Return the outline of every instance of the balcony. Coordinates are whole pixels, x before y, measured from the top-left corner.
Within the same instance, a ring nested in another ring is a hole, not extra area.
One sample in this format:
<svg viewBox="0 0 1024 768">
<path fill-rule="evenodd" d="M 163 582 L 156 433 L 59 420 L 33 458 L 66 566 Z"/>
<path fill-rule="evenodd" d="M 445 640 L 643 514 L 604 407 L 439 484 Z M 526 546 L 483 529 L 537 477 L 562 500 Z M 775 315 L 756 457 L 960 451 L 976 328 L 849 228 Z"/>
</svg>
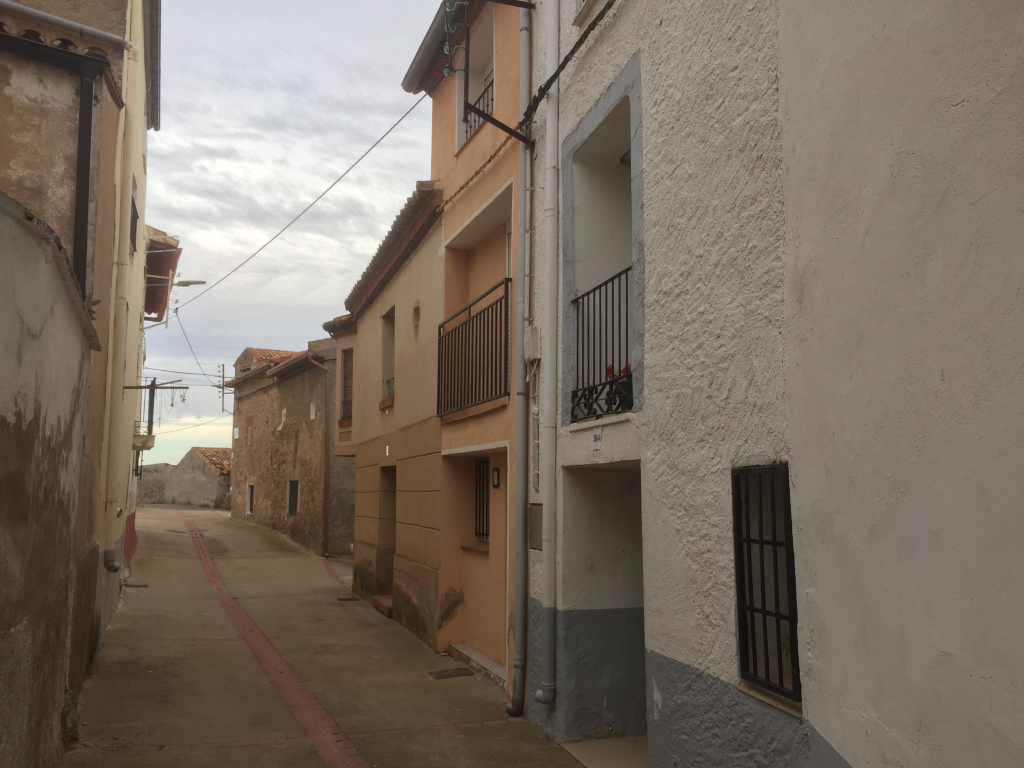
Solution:
<svg viewBox="0 0 1024 768">
<path fill-rule="evenodd" d="M 134 427 L 132 450 L 137 451 L 143 451 L 150 450 L 155 447 L 155 435 L 152 434 L 152 425 L 148 422 L 136 421 Z"/>
<path fill-rule="evenodd" d="M 440 324 L 438 343 L 438 380 L 437 413 L 441 416 L 509 396 L 509 298 L 511 279 L 505 278 Z"/>
<path fill-rule="evenodd" d="M 494 106 L 494 82 L 492 79 L 484 88 L 482 94 L 471 104 L 477 109 L 489 115 L 493 114 Z M 471 136 L 481 127 L 484 121 L 483 118 L 467 109 L 465 117 L 466 121 L 466 136 L 467 140 Z"/>
<path fill-rule="evenodd" d="M 631 411 L 633 407 L 633 379 L 631 355 L 632 338 L 630 328 L 632 286 L 631 266 L 571 301 L 576 322 L 574 387 L 571 393 L 570 421 L 574 423 L 613 414 Z"/>
</svg>

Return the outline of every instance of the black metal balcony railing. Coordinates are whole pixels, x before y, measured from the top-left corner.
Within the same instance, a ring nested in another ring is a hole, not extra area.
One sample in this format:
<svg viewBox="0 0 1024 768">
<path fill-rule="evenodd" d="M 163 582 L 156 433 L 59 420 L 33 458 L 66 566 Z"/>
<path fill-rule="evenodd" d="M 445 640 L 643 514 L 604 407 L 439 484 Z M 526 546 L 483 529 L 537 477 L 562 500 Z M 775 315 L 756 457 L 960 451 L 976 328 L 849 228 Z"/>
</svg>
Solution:
<svg viewBox="0 0 1024 768">
<path fill-rule="evenodd" d="M 382 400 L 394 399 L 394 379 L 393 377 L 383 381 L 382 390 Z"/>
<path fill-rule="evenodd" d="M 489 115 L 492 114 L 494 107 L 494 82 L 493 80 L 487 84 L 478 98 L 473 102 L 473 106 Z M 484 121 L 481 117 L 467 110 L 466 114 L 467 132 L 466 136 L 467 140 L 471 136 L 480 128 Z"/>
<path fill-rule="evenodd" d="M 505 278 L 439 325 L 438 354 L 438 380 L 437 413 L 441 416 L 509 395 L 509 294 L 512 280 Z"/>
<path fill-rule="evenodd" d="M 571 423 L 610 414 L 630 411 L 633 407 L 633 379 L 630 355 L 631 342 L 630 325 L 632 284 L 631 266 L 603 283 L 572 300 L 576 327 L 576 347 L 575 386 L 571 393 Z"/>
<path fill-rule="evenodd" d="M 135 421 L 134 434 L 139 436 L 146 435 L 152 435 L 152 425 L 150 422 L 142 421 Z"/>
</svg>

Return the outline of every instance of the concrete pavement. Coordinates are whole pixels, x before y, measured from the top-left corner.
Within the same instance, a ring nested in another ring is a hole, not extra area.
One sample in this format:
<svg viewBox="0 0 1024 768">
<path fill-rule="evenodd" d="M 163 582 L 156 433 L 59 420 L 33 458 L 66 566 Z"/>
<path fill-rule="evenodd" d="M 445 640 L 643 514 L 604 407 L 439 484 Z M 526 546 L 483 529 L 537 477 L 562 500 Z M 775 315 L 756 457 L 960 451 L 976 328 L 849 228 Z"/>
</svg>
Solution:
<svg viewBox="0 0 1024 768">
<path fill-rule="evenodd" d="M 236 521 L 218 511 L 148 508 L 137 513 L 138 547 L 124 600 L 105 635 L 81 696 L 81 747 L 65 756 L 65 768 L 173 766 L 271 768 L 414 768 L 418 766 L 543 766 L 579 768 L 580 763 L 531 724 L 506 717 L 502 689 L 478 674 L 436 678 L 429 673 L 466 669 L 449 657 L 436 654 L 348 591 L 349 570 L 343 560 L 332 559 L 333 577 L 325 561 L 263 529 Z"/>
</svg>

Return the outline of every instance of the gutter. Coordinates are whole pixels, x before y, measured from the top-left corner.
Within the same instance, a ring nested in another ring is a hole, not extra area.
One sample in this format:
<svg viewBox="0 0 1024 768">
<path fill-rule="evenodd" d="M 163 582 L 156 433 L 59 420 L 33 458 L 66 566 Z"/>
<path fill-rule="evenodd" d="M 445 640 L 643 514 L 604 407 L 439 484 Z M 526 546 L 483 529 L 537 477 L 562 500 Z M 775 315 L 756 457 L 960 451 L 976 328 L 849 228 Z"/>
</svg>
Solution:
<svg viewBox="0 0 1024 768">
<path fill-rule="evenodd" d="M 329 417 L 330 385 L 330 372 L 325 366 L 310 355 L 309 362 L 324 371 L 324 407 L 323 411 L 324 425 L 324 465 L 323 469 L 322 516 L 323 529 L 322 534 L 322 557 L 329 558 L 329 520 L 330 498 L 330 454 L 331 436 L 333 431 Z"/>
<path fill-rule="evenodd" d="M 146 70 L 147 78 L 147 98 L 148 128 L 156 131 L 160 130 L 161 63 L 162 9 L 162 0 L 143 0 L 143 12 L 145 35 Z"/>
<path fill-rule="evenodd" d="M 438 56 L 445 39 L 445 23 L 444 0 L 442 1 L 426 35 L 421 43 L 407 72 L 402 81 L 402 89 L 411 94 L 422 92 L 421 81 Z"/>
<path fill-rule="evenodd" d="M 121 50 L 134 51 L 134 46 L 130 41 L 122 37 L 94 28 L 8 0 L 0 0 L 0 11 L 8 11 L 22 17 L 41 22 L 60 29 L 110 45 L 114 46 Z M 154 0 L 155 4 L 159 7 L 159 0 Z"/>
<path fill-rule="evenodd" d="M 559 82 L 552 76 L 553 81 L 547 96 L 545 139 L 545 159 L 546 169 L 544 202 L 545 234 L 544 293 L 541 353 L 542 371 L 540 386 L 541 487 L 543 508 L 542 543 L 543 548 L 542 633 L 542 683 L 534 698 L 544 705 L 554 704 L 556 693 L 556 554 L 555 549 L 558 463 L 557 454 L 557 411 L 559 347 L 558 340 L 559 183 Z M 556 74 L 559 67 L 559 23 L 560 3 L 556 0 L 549 0 L 545 5 L 545 30 L 548 70 Z"/>
<path fill-rule="evenodd" d="M 514 665 L 512 698 L 505 708 L 508 715 L 515 717 L 522 716 L 525 708 L 527 645 L 528 579 L 528 519 L 529 431 L 526 364 L 524 350 L 524 341 L 526 324 L 527 284 L 526 277 L 529 254 L 528 236 L 530 211 L 528 199 L 529 173 L 532 163 L 532 149 L 520 141 L 519 151 L 517 309 L 516 414 L 516 498 L 515 561 Z M 531 12 L 527 9 L 520 10 L 520 94 L 521 112 L 529 105 L 531 94 Z"/>
</svg>

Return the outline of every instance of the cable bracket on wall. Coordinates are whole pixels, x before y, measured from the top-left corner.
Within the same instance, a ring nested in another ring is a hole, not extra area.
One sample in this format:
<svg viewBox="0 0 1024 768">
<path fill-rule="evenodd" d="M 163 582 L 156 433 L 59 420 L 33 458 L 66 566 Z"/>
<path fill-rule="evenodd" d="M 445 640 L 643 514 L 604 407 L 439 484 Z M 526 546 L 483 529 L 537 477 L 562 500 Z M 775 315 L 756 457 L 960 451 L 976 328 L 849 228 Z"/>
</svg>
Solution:
<svg viewBox="0 0 1024 768">
<path fill-rule="evenodd" d="M 532 149 L 535 145 L 534 141 L 522 133 L 515 129 L 496 119 L 473 104 L 467 101 L 465 105 L 466 114 L 472 114 L 489 123 L 513 138 L 521 142 Z"/>
</svg>

